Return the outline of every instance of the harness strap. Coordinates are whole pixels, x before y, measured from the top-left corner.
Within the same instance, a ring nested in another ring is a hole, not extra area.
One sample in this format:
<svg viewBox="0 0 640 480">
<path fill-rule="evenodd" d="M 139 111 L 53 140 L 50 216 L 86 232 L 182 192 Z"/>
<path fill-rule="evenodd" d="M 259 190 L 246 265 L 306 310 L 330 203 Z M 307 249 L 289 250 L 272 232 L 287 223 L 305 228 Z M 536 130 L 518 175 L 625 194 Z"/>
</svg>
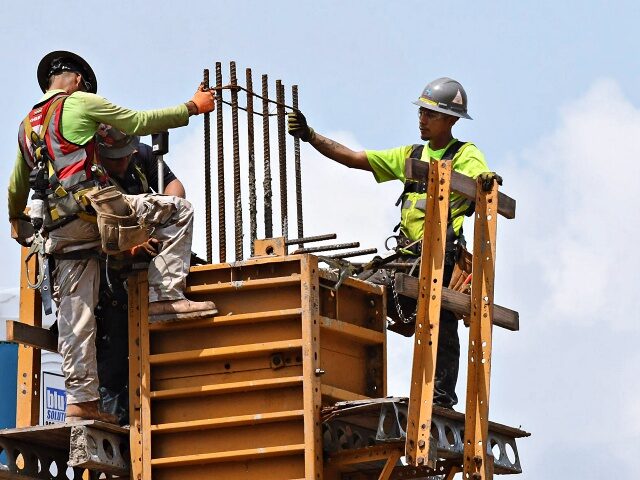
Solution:
<svg viewBox="0 0 640 480">
<path fill-rule="evenodd" d="M 34 131 L 28 113 L 23 122 L 26 136 L 30 139 L 32 143 L 36 145 L 34 152 L 36 162 L 37 161 L 42 161 L 43 152 L 42 150 L 44 147 L 46 152 L 45 134 L 48 130 L 51 118 L 60 103 L 64 101 L 69 96 L 65 94 L 58 94 L 49 106 L 41 127 L 40 134 L 38 134 Z"/>
</svg>

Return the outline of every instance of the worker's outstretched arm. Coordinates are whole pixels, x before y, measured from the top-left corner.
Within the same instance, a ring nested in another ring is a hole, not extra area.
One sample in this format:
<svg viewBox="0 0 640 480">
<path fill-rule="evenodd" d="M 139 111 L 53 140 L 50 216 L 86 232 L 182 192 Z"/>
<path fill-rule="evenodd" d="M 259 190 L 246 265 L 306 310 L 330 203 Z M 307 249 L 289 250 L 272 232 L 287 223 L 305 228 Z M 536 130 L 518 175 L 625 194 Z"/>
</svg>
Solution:
<svg viewBox="0 0 640 480">
<path fill-rule="evenodd" d="M 299 111 L 293 111 L 288 114 L 288 130 L 290 134 L 303 141 L 310 143 L 314 148 L 325 156 L 350 168 L 354 168 L 369 171 L 373 171 L 364 151 L 355 151 L 335 141 L 316 133 L 311 127 L 309 127 L 303 114 Z"/>
</svg>

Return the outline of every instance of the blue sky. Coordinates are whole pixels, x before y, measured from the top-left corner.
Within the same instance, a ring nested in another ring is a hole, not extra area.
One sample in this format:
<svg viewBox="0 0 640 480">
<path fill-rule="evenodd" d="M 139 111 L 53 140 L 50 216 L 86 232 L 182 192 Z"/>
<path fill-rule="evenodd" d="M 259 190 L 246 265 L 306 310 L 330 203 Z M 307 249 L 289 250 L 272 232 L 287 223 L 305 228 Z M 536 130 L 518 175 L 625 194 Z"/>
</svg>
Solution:
<svg viewBox="0 0 640 480">
<path fill-rule="evenodd" d="M 99 3 L 70 1 L 5 4 L 0 22 L 5 100 L 0 122 L 1 176 L 7 179 L 14 161 L 17 125 L 40 94 L 35 77 L 37 62 L 51 49 L 75 50 L 89 61 L 98 75 L 99 93 L 118 104 L 137 109 L 164 107 L 189 99 L 205 67 L 213 68 L 215 61 L 237 60 L 240 73 L 246 67 L 300 86 L 300 105 L 313 127 L 355 148 L 386 148 L 418 141 L 416 108 L 410 103 L 433 77 L 450 76 L 464 83 L 473 121 L 460 121 L 454 131 L 460 139 L 474 141 L 485 153 L 490 166 L 505 177 L 504 191 L 518 199 L 518 218 L 499 224 L 496 302 L 521 312 L 522 331 L 513 335 L 495 331 L 491 418 L 531 430 L 534 436 L 519 443 L 525 479 L 629 477 L 640 475 L 635 457 L 640 447 L 640 411 L 636 378 L 640 369 L 637 283 L 640 263 L 631 249 L 640 229 L 635 211 L 640 197 L 637 184 L 640 128 L 640 37 L 636 34 L 640 13 L 639 2 L 557 1 L 520 2 L 402 1 L 161 2 L 140 1 Z M 325 200 L 304 203 L 308 222 L 321 232 L 338 231 L 341 240 L 379 246 L 395 223 L 398 185 L 376 185 L 370 176 L 331 164 L 306 147 L 303 151 L 305 197 Z M 189 194 L 198 209 L 202 121 L 197 117 L 190 126 L 172 133 L 169 163 L 187 184 Z M 390 336 L 390 394 L 407 394 L 410 343 Z M 0 243 L 8 253 L 0 289 L 14 288 L 18 273 L 18 247 L 5 237 Z M 465 377 L 461 375 L 457 392 L 463 393 Z"/>
</svg>

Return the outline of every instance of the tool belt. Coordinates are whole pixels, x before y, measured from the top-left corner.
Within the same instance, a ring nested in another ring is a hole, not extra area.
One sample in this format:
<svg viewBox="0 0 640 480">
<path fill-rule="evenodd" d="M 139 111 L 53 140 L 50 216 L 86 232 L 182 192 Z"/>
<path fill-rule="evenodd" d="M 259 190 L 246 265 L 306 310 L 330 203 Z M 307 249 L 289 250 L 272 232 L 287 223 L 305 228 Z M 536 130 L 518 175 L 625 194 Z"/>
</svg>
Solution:
<svg viewBox="0 0 640 480">
<path fill-rule="evenodd" d="M 122 194 L 113 186 L 89 192 L 86 196 L 97 213 L 97 222 L 102 242 L 102 250 L 108 254 L 116 254 L 130 249 L 135 246 L 146 242 L 149 238 L 149 232 L 146 226 L 139 224 L 137 216 L 133 209 Z"/>
</svg>

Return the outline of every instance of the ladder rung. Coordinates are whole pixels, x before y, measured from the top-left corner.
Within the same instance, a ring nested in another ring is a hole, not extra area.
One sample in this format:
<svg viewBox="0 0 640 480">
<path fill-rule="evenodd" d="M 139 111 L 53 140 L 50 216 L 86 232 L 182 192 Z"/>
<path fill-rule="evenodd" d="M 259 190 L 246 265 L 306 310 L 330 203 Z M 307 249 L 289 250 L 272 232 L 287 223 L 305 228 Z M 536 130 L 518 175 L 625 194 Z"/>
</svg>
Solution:
<svg viewBox="0 0 640 480">
<path fill-rule="evenodd" d="M 220 358 L 238 358 L 250 356 L 261 353 L 267 353 L 298 348 L 302 347 L 302 339 L 296 339 L 294 340 L 289 340 L 223 347 L 209 348 L 194 350 L 150 355 L 149 358 L 150 365 L 176 364 L 189 362 L 210 360 Z"/>
<path fill-rule="evenodd" d="M 252 313 L 235 314 L 213 317 L 201 320 L 191 321 L 165 322 L 153 323 L 149 325 L 149 329 L 155 331 L 177 330 L 199 328 L 263 322 L 278 320 L 284 320 L 299 317 L 302 313 L 302 309 L 297 308 L 288 309 L 258 312 Z"/>
<path fill-rule="evenodd" d="M 386 337 L 385 333 L 380 332 L 363 327 L 351 324 L 338 320 L 325 317 L 320 317 L 321 323 L 321 328 L 327 330 L 346 336 L 357 342 L 371 345 L 375 345 L 384 343 Z"/>
<path fill-rule="evenodd" d="M 264 288 L 270 288 L 287 286 L 299 284 L 301 280 L 301 274 L 294 274 L 284 277 L 277 277 L 264 279 L 260 279 L 209 284 L 195 285 L 189 286 L 185 289 L 185 293 L 197 294 L 198 293 L 211 293 L 230 292 L 242 290 L 252 290 Z"/>
<path fill-rule="evenodd" d="M 214 395 L 224 393 L 242 392 L 275 388 L 284 388 L 303 384 L 303 376 L 290 376 L 271 379 L 255 380 L 228 383 L 222 384 L 208 385 L 161 390 L 151 392 L 151 399 L 169 399 L 187 397 Z"/>
<path fill-rule="evenodd" d="M 155 467 L 168 467 L 181 466 L 200 465 L 212 463 L 247 460 L 255 459 L 257 457 L 265 458 L 270 457 L 284 456 L 304 453 L 305 449 L 305 444 L 296 444 L 283 446 L 256 448 L 250 449 L 201 454 L 188 455 L 177 457 L 170 457 L 151 459 L 151 465 Z"/>
<path fill-rule="evenodd" d="M 151 431 L 159 433 L 171 433 L 202 430 L 260 424 L 273 423 L 304 418 L 304 410 L 292 410 L 288 411 L 273 412 L 234 416 L 219 418 L 180 422 L 160 424 L 151 426 Z"/>
</svg>

